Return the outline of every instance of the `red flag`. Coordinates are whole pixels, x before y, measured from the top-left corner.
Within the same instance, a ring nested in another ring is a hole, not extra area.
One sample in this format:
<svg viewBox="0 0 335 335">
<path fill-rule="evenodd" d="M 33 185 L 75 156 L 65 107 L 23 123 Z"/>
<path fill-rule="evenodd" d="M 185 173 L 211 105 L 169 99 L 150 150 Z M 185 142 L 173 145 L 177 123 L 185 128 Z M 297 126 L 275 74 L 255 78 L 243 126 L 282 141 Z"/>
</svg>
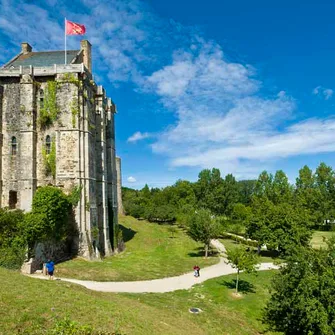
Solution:
<svg viewBox="0 0 335 335">
<path fill-rule="evenodd" d="M 66 20 L 66 35 L 81 35 L 85 34 L 86 30 L 85 26 L 80 24 L 76 23 Z"/>
</svg>

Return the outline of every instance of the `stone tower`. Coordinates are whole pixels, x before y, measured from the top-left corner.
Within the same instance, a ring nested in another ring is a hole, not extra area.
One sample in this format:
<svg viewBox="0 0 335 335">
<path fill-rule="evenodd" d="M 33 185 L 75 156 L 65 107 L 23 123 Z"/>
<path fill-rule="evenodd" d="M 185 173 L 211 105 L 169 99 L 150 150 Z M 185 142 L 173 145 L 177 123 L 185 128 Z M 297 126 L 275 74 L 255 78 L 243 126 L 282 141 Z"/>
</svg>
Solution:
<svg viewBox="0 0 335 335">
<path fill-rule="evenodd" d="M 118 214 L 123 215 L 125 215 L 122 199 L 122 183 L 121 164 L 121 159 L 120 157 L 116 157 L 116 163 L 117 181 L 117 191 L 118 209 Z"/>
<path fill-rule="evenodd" d="M 114 117 L 116 110 L 114 103 L 107 96 L 104 88 L 95 84 L 92 75 L 91 44 L 87 41 L 82 41 L 80 50 L 67 51 L 67 64 L 64 64 L 65 55 L 63 51 L 34 52 L 28 43 L 22 43 L 22 51 L 0 69 L 0 159 L 0 206 L 30 211 L 34 193 L 39 186 L 52 185 L 62 188 L 68 194 L 75 186 L 81 189 L 81 197 L 75 213 L 79 231 L 79 252 L 86 257 L 93 257 L 95 249 L 99 249 L 107 256 L 117 249 L 116 232 L 118 213 Z"/>
</svg>

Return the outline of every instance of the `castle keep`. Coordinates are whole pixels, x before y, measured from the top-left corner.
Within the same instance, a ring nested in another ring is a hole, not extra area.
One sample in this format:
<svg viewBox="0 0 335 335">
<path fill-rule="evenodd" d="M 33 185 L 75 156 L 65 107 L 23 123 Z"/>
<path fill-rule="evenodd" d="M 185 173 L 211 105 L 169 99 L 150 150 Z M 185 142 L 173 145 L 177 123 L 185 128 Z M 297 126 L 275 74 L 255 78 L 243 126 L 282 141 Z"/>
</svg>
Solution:
<svg viewBox="0 0 335 335">
<path fill-rule="evenodd" d="M 81 191 L 80 200 L 76 208 L 75 217 L 79 230 L 79 250 L 82 255 L 90 257 L 97 245 L 107 256 L 116 249 L 117 211 L 118 206 L 116 184 L 116 172 L 114 115 L 116 111 L 114 103 L 106 95 L 104 88 L 96 85 L 92 76 L 91 47 L 90 42 L 83 40 L 80 50 L 67 51 L 67 64 L 64 64 L 64 51 L 34 52 L 28 43 L 22 43 L 21 52 L 0 69 L 0 203 L 0 207 L 18 208 L 26 211 L 30 210 L 34 193 L 39 186 L 52 185 L 62 188 L 67 194 L 77 186 Z"/>
</svg>

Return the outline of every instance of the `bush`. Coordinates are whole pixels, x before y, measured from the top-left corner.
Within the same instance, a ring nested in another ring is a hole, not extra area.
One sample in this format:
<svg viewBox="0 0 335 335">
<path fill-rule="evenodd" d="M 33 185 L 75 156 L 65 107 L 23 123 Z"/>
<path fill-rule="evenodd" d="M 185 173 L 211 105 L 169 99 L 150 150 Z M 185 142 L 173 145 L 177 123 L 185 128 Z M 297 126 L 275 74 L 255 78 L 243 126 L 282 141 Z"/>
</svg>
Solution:
<svg viewBox="0 0 335 335">
<path fill-rule="evenodd" d="M 18 241 L 14 241 L 9 245 L 0 247 L 0 266 L 4 267 L 8 269 L 20 269 L 20 268 L 23 263 L 25 259 L 26 252 L 26 248 L 25 245 Z"/>
<path fill-rule="evenodd" d="M 153 206 L 147 209 L 145 214 L 145 218 L 152 222 L 170 222 L 175 221 L 176 217 L 175 216 L 175 209 L 173 206 L 169 205 L 162 205 L 157 207 Z"/>
<path fill-rule="evenodd" d="M 19 210 L 14 211 L 6 209 L 0 209 L 0 266 L 5 267 L 9 269 L 19 269 L 24 261 L 26 252 L 26 245 L 24 235 L 22 229 L 22 222 L 24 218 L 23 212 Z"/>
</svg>

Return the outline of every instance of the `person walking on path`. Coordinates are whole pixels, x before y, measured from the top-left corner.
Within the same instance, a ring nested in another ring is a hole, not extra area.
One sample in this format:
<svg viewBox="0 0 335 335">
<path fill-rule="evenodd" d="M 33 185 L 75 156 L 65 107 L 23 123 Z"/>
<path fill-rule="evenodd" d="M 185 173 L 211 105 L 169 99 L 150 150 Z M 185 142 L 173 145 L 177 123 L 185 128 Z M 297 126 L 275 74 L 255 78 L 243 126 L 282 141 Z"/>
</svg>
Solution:
<svg viewBox="0 0 335 335">
<path fill-rule="evenodd" d="M 196 264 L 193 268 L 194 272 L 194 276 L 197 277 L 201 276 L 200 275 L 200 271 L 199 273 L 200 270 L 200 267 L 197 265 Z"/>
<path fill-rule="evenodd" d="M 47 263 L 46 264 L 47 272 L 49 276 L 50 281 L 51 280 L 53 279 L 54 271 L 54 263 L 53 261 L 49 259 Z"/>
</svg>

